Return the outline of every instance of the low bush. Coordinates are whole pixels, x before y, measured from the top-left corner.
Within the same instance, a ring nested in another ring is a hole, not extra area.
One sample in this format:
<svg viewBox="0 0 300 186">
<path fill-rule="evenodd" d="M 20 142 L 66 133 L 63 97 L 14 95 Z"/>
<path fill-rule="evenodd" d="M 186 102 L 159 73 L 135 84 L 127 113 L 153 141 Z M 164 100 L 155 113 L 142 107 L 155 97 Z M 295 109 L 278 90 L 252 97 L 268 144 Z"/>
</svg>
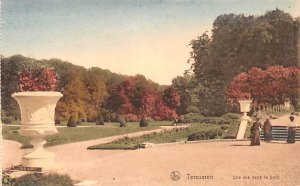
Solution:
<svg viewBox="0 0 300 186">
<path fill-rule="evenodd" d="M 82 123 L 80 119 L 79 118 L 76 122 L 76 125 L 81 125 Z"/>
<path fill-rule="evenodd" d="M 104 122 L 111 122 L 111 118 L 110 115 L 104 115 L 103 120 L 104 118 Z"/>
<path fill-rule="evenodd" d="M 148 120 L 147 122 L 146 118 L 143 117 L 140 122 L 140 127 L 147 127 L 148 125 Z"/>
<path fill-rule="evenodd" d="M 13 182 L 13 186 L 73 186 L 74 184 L 72 179 L 67 175 L 52 174 L 37 176 L 33 174 L 28 174 L 12 180 Z"/>
<path fill-rule="evenodd" d="M 226 126 L 229 128 L 225 129 L 227 131 L 225 132 L 223 133 L 225 134 L 223 138 L 226 139 L 235 139 L 239 128 L 239 124 L 240 124 L 239 120 L 234 120 L 228 125 Z M 222 130 L 222 127 L 221 128 Z"/>
<path fill-rule="evenodd" d="M 76 123 L 75 119 L 73 115 L 71 115 L 68 121 L 67 126 L 68 127 L 76 127 Z"/>
<path fill-rule="evenodd" d="M 206 117 L 200 114 L 194 113 L 189 113 L 185 115 L 184 116 L 183 122 L 194 123 L 199 123 L 216 124 L 226 124 L 226 125 L 231 123 L 232 121 L 237 120 L 240 118 L 240 115 L 235 113 L 228 113 L 220 117 Z"/>
<path fill-rule="evenodd" d="M 15 185 L 15 181 L 8 175 L 7 174 L 3 174 L 2 177 L 2 186 L 14 186 Z"/>
<path fill-rule="evenodd" d="M 228 119 L 235 120 L 240 119 L 241 115 L 240 117 L 240 114 L 236 113 L 227 113 L 222 116 L 222 117 L 226 119 Z"/>
<path fill-rule="evenodd" d="M 55 120 L 55 124 L 60 125 L 61 124 L 61 120 L 57 118 Z"/>
<path fill-rule="evenodd" d="M 15 119 L 11 116 L 7 116 L 5 115 L 3 116 L 2 114 L 1 119 L 2 123 L 7 124 L 11 124 L 14 120 Z"/>
<path fill-rule="evenodd" d="M 194 133 L 190 135 L 189 134 L 187 141 L 192 141 L 201 140 L 205 140 L 206 138 L 205 132 L 196 132 L 198 133 Z"/>
<path fill-rule="evenodd" d="M 214 129 L 216 130 L 212 130 L 207 132 L 203 131 L 191 134 L 190 136 L 189 134 L 187 141 L 192 141 L 203 140 L 214 139 L 220 136 L 222 136 L 222 131 L 219 129 Z"/>
<path fill-rule="evenodd" d="M 86 121 L 89 122 L 95 122 L 96 120 L 96 118 L 89 116 L 88 116 Z"/>
<path fill-rule="evenodd" d="M 185 114 L 182 118 L 181 116 L 181 120 L 183 120 L 190 123 L 194 123 L 199 122 L 202 118 L 203 120 L 204 116 L 200 114 L 194 113 L 187 113 L 189 114 Z"/>
<path fill-rule="evenodd" d="M 215 130 L 213 130 L 206 133 L 206 139 L 214 139 L 220 136 L 222 136 L 222 131 L 217 129 Z"/>
<path fill-rule="evenodd" d="M 226 130 L 230 127 L 227 126 L 221 126 L 221 130 Z"/>
<path fill-rule="evenodd" d="M 98 115 L 96 119 L 96 125 L 104 125 L 104 120 L 102 116 L 103 115 Z"/>
<path fill-rule="evenodd" d="M 16 178 L 12 178 L 8 175 L 7 174 L 3 174 L 2 179 L 2 185 L 5 186 L 72 186 L 74 185 L 74 181 L 67 175 L 52 174 L 44 175 L 38 175 L 30 174 L 26 175 Z"/>
<path fill-rule="evenodd" d="M 125 119 L 121 116 L 120 117 L 119 115 L 117 120 L 120 125 L 120 127 L 126 127 L 126 123 Z"/>
</svg>

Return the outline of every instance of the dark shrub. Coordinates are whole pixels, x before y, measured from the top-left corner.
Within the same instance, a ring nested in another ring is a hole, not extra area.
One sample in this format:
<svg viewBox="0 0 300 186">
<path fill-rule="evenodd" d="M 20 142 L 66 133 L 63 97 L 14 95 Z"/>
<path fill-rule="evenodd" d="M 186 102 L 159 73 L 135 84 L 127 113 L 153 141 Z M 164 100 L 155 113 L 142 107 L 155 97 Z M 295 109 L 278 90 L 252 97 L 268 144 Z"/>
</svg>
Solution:
<svg viewBox="0 0 300 186">
<path fill-rule="evenodd" d="M 104 114 L 103 118 L 104 122 L 110 122 L 111 121 L 111 117 L 109 113 L 105 113 L 107 114 Z"/>
<path fill-rule="evenodd" d="M 220 130 L 213 130 L 206 133 L 206 139 L 215 139 L 217 137 L 222 135 L 222 131 Z"/>
<path fill-rule="evenodd" d="M 227 113 L 222 116 L 222 117 L 226 119 L 228 119 L 235 120 L 240 119 L 241 115 L 240 117 L 240 114 L 236 113 Z"/>
<path fill-rule="evenodd" d="M 121 116 L 118 116 L 118 120 L 117 118 L 118 122 L 119 124 L 120 122 L 120 127 L 126 127 L 126 123 L 125 119 Z"/>
<path fill-rule="evenodd" d="M 200 114 L 193 113 L 189 113 L 184 116 L 184 118 L 185 122 L 194 123 L 199 123 L 216 124 L 230 124 L 230 122 L 236 118 L 238 118 L 238 115 L 233 113 L 227 114 L 221 117 L 206 117 Z"/>
<path fill-rule="evenodd" d="M 221 126 L 221 130 L 226 130 L 230 127 L 227 126 Z"/>
<path fill-rule="evenodd" d="M 87 120 L 85 121 L 90 122 L 95 122 L 96 120 L 96 118 L 88 115 L 87 118 Z"/>
<path fill-rule="evenodd" d="M 140 122 L 140 127 L 147 127 L 148 125 L 148 120 L 147 122 L 146 118 L 143 117 Z"/>
<path fill-rule="evenodd" d="M 60 125 L 61 124 L 61 120 L 58 118 L 55 119 L 55 124 Z"/>
<path fill-rule="evenodd" d="M 194 133 L 190 135 L 189 134 L 187 141 L 194 141 L 207 139 L 206 138 L 205 132 L 196 132 L 198 133 Z"/>
<path fill-rule="evenodd" d="M 1 117 L 2 123 L 7 124 L 11 124 L 14 120 L 14 118 L 10 116 L 3 116 Z"/>
<path fill-rule="evenodd" d="M 2 177 L 2 186 L 14 186 L 14 182 L 16 182 L 12 179 L 14 178 L 12 178 L 8 175 L 7 174 L 3 174 Z"/>
<path fill-rule="evenodd" d="M 189 135 L 187 141 L 195 141 L 200 140 L 215 139 L 217 137 L 222 135 L 222 131 L 219 129 L 214 129 L 216 130 L 212 130 L 207 132 L 201 131 L 203 132 L 192 133 L 194 134 Z"/>
<path fill-rule="evenodd" d="M 72 186 L 74 185 L 72 179 L 67 175 L 51 174 L 39 176 L 36 176 L 32 174 L 28 174 L 15 179 L 15 186 L 56 186 Z"/>
<path fill-rule="evenodd" d="M 200 114 L 194 113 L 189 113 L 184 115 L 184 120 L 189 123 L 194 123 L 199 122 L 202 118 L 203 120 L 204 116 Z"/>
<path fill-rule="evenodd" d="M 76 122 L 76 125 L 81 125 L 82 123 L 80 119 L 79 118 Z"/>
<path fill-rule="evenodd" d="M 98 115 L 96 119 L 96 125 L 104 125 L 104 120 L 102 116 L 103 115 Z"/>
<path fill-rule="evenodd" d="M 68 121 L 67 126 L 68 127 L 76 127 L 76 124 L 74 115 L 71 115 Z"/>
</svg>

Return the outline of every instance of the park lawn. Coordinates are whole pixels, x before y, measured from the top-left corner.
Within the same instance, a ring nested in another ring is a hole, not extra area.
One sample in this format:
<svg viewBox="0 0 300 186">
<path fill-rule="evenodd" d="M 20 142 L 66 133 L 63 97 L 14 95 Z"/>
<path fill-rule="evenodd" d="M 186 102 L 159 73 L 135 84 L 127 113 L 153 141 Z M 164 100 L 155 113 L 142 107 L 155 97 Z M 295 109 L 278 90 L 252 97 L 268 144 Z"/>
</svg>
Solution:
<svg viewBox="0 0 300 186">
<path fill-rule="evenodd" d="M 186 141 L 189 135 L 199 132 L 207 132 L 217 130 L 222 130 L 222 136 L 221 136 L 217 138 L 223 138 L 226 136 L 231 135 L 231 134 L 233 130 L 229 127 L 223 127 L 226 125 L 212 124 L 200 123 L 196 123 L 187 128 L 175 129 L 168 131 L 156 132 L 151 134 L 147 134 L 139 137 L 130 138 L 126 137 L 122 139 L 120 139 L 110 143 L 95 145 L 87 148 L 92 150 L 99 149 L 103 150 L 116 149 L 124 149 L 122 150 L 131 149 L 136 149 L 142 146 L 143 143 L 155 143 L 153 144 L 170 143 L 184 141 Z M 231 124 L 235 126 L 231 128 L 239 129 L 238 128 L 237 126 L 236 128 L 237 122 L 235 122 Z M 236 130 L 234 133 L 236 134 Z"/>
<path fill-rule="evenodd" d="M 139 127 L 138 123 L 127 123 L 127 127 L 118 127 L 120 125 L 113 123 L 103 125 L 91 127 L 71 127 L 73 128 L 62 127 L 56 128 L 58 129 L 58 133 L 54 135 L 50 136 L 46 136 L 45 138 L 47 142 L 45 146 L 47 147 L 52 146 L 70 143 L 89 140 L 107 137 L 117 135 L 125 134 L 134 132 L 158 129 L 159 127 L 157 126 Z M 30 138 L 28 137 L 21 136 L 18 134 L 19 126 L 7 126 L 3 126 L 2 134 L 4 139 L 16 141 L 21 143 L 25 147 L 30 147 L 30 142 L 29 144 Z"/>
</svg>

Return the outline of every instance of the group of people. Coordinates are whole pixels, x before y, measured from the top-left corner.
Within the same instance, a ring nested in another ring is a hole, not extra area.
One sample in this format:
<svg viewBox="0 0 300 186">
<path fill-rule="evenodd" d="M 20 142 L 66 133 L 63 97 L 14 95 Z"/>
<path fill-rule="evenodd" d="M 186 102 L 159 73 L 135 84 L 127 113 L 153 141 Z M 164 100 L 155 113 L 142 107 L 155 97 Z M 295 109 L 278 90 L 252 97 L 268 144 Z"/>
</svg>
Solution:
<svg viewBox="0 0 300 186">
<path fill-rule="evenodd" d="M 253 122 L 253 124 L 251 128 L 251 142 L 250 146 L 259 146 L 260 144 L 260 128 L 263 128 L 264 134 L 264 141 L 269 142 L 272 140 L 272 125 L 269 119 L 266 119 L 266 120 L 263 125 L 260 122 L 260 118 L 257 117 L 255 122 Z M 295 137 L 297 124 L 294 122 L 295 118 L 294 116 L 290 116 L 290 121 L 288 126 L 288 130 L 287 143 L 295 143 Z"/>
</svg>

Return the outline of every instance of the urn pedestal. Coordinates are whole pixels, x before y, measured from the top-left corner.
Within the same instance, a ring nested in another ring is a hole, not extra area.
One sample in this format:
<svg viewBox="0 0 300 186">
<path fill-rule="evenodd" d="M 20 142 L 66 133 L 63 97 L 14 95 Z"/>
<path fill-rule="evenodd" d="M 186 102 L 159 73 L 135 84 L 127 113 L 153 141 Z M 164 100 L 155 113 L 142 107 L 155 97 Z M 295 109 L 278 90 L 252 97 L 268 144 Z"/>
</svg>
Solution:
<svg viewBox="0 0 300 186">
<path fill-rule="evenodd" d="M 244 139 L 245 134 L 248 122 L 248 121 L 252 121 L 251 120 L 249 116 L 247 116 L 247 114 L 250 110 L 250 108 L 252 100 L 240 100 L 242 101 L 238 101 L 240 105 L 240 110 L 243 114 L 242 119 L 241 117 L 241 121 L 238 132 L 236 139 Z"/>
<path fill-rule="evenodd" d="M 21 126 L 19 131 L 20 135 L 32 137 L 31 145 L 33 145 L 33 149 L 29 152 L 24 154 L 22 158 L 22 166 L 27 167 L 40 167 L 44 170 L 52 170 L 55 166 L 55 157 L 53 153 L 45 151 L 43 147 L 46 142 L 43 138 L 48 135 L 52 135 L 58 132 L 57 131 L 54 121 L 55 108 L 58 101 L 63 95 L 59 92 L 34 91 L 30 92 L 21 92 L 15 93 L 11 96 L 18 102 L 20 108 L 21 116 Z"/>
</svg>

